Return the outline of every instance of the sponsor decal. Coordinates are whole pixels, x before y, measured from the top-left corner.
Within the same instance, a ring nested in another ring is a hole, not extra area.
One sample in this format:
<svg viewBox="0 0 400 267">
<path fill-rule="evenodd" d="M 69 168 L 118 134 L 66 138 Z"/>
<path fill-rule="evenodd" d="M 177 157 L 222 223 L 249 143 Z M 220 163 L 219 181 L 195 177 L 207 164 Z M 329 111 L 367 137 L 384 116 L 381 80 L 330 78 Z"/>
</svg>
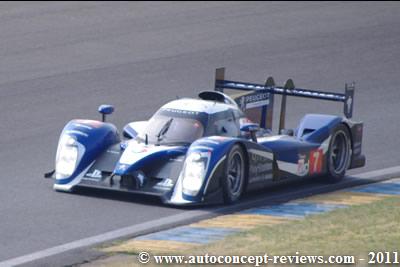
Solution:
<svg viewBox="0 0 400 267">
<path fill-rule="evenodd" d="M 252 160 L 257 160 L 262 161 L 267 160 L 271 160 L 273 159 L 273 155 L 272 152 L 264 151 L 262 150 L 252 149 L 247 150 L 249 151 L 252 156 L 251 155 Z"/>
<path fill-rule="evenodd" d="M 309 167 L 310 175 L 315 174 L 321 173 L 322 169 L 323 159 L 323 150 L 321 149 L 315 149 L 317 150 L 312 150 L 310 153 L 310 158 L 309 162 L 310 168 Z"/>
<path fill-rule="evenodd" d="M 240 83 L 232 82 L 228 82 L 224 84 L 226 85 L 224 86 L 228 86 L 251 89 L 265 89 L 265 87 L 264 86 L 249 84 Z"/>
<path fill-rule="evenodd" d="M 251 149 L 250 151 L 249 149 L 250 160 L 251 164 L 250 162 L 249 172 L 251 177 L 251 181 L 254 182 L 264 181 L 272 179 L 272 173 L 273 167 L 272 162 L 270 158 L 272 158 L 272 154 L 268 152 Z"/>
<path fill-rule="evenodd" d="M 260 90 L 244 96 L 241 96 L 237 102 L 239 106 L 242 110 L 254 108 L 264 106 L 269 104 L 269 93 L 264 90 Z"/>
<path fill-rule="evenodd" d="M 312 150 L 310 151 L 309 155 L 305 154 L 301 154 L 297 155 L 299 156 L 297 167 L 297 174 L 301 176 L 311 175 L 316 174 L 318 174 L 322 172 L 323 160 L 323 150 L 319 148 L 318 149 Z"/>
<path fill-rule="evenodd" d="M 253 165 L 249 167 L 249 171 L 251 174 L 251 181 L 254 182 L 262 181 L 272 179 L 272 174 L 273 166 L 271 162 L 267 161 L 265 163 Z"/>
<path fill-rule="evenodd" d="M 108 153 L 115 154 L 120 154 L 120 151 L 112 150 L 107 150 Z"/>
<path fill-rule="evenodd" d="M 301 176 L 306 176 L 308 174 L 309 170 L 309 164 L 306 158 L 306 155 L 304 154 L 299 154 L 298 157 L 299 155 L 297 170 L 297 174 Z"/>
<path fill-rule="evenodd" d="M 234 82 L 223 82 L 221 85 L 225 87 L 229 87 L 233 89 L 235 88 L 240 89 L 240 88 L 256 90 L 260 91 L 263 90 L 274 93 L 278 93 L 282 94 L 286 93 L 288 95 L 292 95 L 316 97 L 320 97 L 328 99 L 335 99 L 343 101 L 345 97 L 345 96 L 337 94 L 326 92 L 315 91 L 304 89 L 295 88 L 293 89 L 288 89 L 276 87 L 269 88 L 264 86 L 254 84 L 250 84 Z"/>
<path fill-rule="evenodd" d="M 182 162 L 184 161 L 183 158 L 173 158 L 169 159 L 169 161 Z"/>
<path fill-rule="evenodd" d="M 297 95 L 315 97 L 320 97 L 334 99 L 340 100 L 344 100 L 344 96 L 340 95 L 332 94 L 334 93 L 329 93 L 314 91 L 302 89 L 296 89 L 298 88 L 292 89 L 287 89 L 275 87 L 273 90 L 275 92 L 283 94 L 285 93 L 289 95 Z"/>
<path fill-rule="evenodd" d="M 84 176 L 92 178 L 101 179 L 102 177 L 102 172 L 100 170 L 96 169 L 91 173 L 88 173 Z"/>
<path fill-rule="evenodd" d="M 163 180 L 157 183 L 154 187 L 155 188 L 164 189 L 168 189 L 172 188 L 174 184 L 172 180 L 173 179 L 163 179 Z"/>
<path fill-rule="evenodd" d="M 252 161 L 257 163 L 259 162 L 263 162 L 268 161 L 267 158 L 260 155 L 259 154 L 251 153 L 250 156 L 251 154 L 251 159 Z"/>
<path fill-rule="evenodd" d="M 164 108 L 163 110 L 168 112 L 182 114 L 194 115 L 198 115 L 200 113 L 196 111 L 182 110 L 170 108 Z"/>
</svg>

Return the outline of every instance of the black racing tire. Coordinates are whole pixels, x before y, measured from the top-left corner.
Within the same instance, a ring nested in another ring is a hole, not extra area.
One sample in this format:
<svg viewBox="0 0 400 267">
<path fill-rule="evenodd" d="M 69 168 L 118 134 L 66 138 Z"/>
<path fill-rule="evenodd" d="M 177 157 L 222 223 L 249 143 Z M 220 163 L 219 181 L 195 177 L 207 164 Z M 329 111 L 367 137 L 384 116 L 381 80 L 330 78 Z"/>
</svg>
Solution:
<svg viewBox="0 0 400 267">
<path fill-rule="evenodd" d="M 347 127 L 343 124 L 339 124 L 333 131 L 330 142 L 328 151 L 327 162 L 328 178 L 328 182 L 334 183 L 342 180 L 349 166 L 351 159 L 351 140 L 349 131 Z"/>
<path fill-rule="evenodd" d="M 224 201 L 227 205 L 235 202 L 239 200 L 244 190 L 245 184 L 246 167 L 246 163 L 245 156 L 243 150 L 240 145 L 236 144 L 230 150 L 227 157 L 225 167 L 224 174 L 222 178 L 222 185 Z"/>
</svg>

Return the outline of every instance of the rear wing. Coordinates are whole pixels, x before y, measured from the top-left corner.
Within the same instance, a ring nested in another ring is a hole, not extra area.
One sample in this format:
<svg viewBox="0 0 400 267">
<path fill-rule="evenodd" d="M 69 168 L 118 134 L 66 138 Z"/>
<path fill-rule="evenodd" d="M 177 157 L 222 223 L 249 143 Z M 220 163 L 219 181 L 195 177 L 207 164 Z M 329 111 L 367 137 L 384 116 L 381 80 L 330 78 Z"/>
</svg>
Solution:
<svg viewBox="0 0 400 267">
<path fill-rule="evenodd" d="M 260 121 L 260 126 L 272 130 L 272 119 L 274 95 L 277 94 L 282 95 L 279 131 L 285 128 L 286 100 L 286 96 L 291 96 L 308 98 L 340 102 L 344 102 L 344 107 L 343 111 L 346 118 L 351 118 L 353 113 L 354 94 L 355 86 L 354 82 L 349 85 L 345 84 L 345 93 L 339 93 L 315 90 L 296 88 L 292 80 L 293 79 L 288 79 L 284 86 L 276 86 L 272 77 L 269 77 L 264 84 L 259 84 L 235 81 L 229 80 L 225 80 L 225 68 L 217 68 L 215 76 L 215 90 L 217 91 L 224 92 L 224 89 L 238 90 L 242 92 L 233 96 L 234 99 L 242 110 L 247 114 L 247 110 L 252 110 L 249 112 L 250 118 L 258 117 Z"/>
</svg>

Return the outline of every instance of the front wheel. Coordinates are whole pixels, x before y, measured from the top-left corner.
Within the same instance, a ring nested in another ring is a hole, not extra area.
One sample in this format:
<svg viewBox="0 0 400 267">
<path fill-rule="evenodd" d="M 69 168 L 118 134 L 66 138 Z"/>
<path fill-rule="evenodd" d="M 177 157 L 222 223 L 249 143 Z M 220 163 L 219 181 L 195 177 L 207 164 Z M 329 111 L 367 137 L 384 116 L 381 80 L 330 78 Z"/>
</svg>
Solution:
<svg viewBox="0 0 400 267">
<path fill-rule="evenodd" d="M 351 156 L 351 144 L 350 135 L 347 127 L 341 124 L 334 129 L 330 143 L 328 153 L 328 176 L 329 174 L 328 180 L 331 182 L 337 182 L 342 180 L 349 165 Z"/>
<path fill-rule="evenodd" d="M 236 202 L 240 198 L 242 194 L 244 189 L 245 179 L 245 168 L 246 168 L 244 155 L 243 150 L 239 145 L 234 145 L 231 149 L 228 155 L 226 162 L 225 172 L 222 181 L 224 200 L 228 204 Z"/>
</svg>

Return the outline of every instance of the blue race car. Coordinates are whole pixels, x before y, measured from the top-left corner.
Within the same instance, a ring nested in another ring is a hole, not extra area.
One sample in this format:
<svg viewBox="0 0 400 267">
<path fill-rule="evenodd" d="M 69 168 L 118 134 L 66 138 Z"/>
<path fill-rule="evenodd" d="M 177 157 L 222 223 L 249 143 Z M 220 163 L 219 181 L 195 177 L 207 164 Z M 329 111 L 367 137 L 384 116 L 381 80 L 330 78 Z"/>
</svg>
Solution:
<svg viewBox="0 0 400 267">
<path fill-rule="evenodd" d="M 329 182 L 336 182 L 343 178 L 347 169 L 365 166 L 365 157 L 361 153 L 363 123 L 351 121 L 353 108 L 354 84 L 346 87 L 345 94 L 296 88 L 291 79 L 282 87 L 275 86 L 273 79 L 269 77 L 265 84 L 257 84 L 225 80 L 224 68 L 216 69 L 215 90 L 201 92 L 198 99 L 186 98 L 174 100 L 164 105 L 147 121 L 130 122 L 124 127 L 122 140 L 115 126 L 105 121 L 106 116 L 115 110 L 109 105 L 100 105 L 99 110 L 103 117 L 102 121 L 76 119 L 71 121 L 64 127 L 59 140 L 54 171 L 47 173 L 45 177 L 55 177 L 54 190 L 70 192 L 79 187 L 97 188 L 157 196 L 167 203 L 179 205 L 202 203 L 232 203 L 237 201 L 245 192 L 290 179 L 317 176 Z M 335 101 L 344 103 L 344 117 L 318 114 L 306 114 L 295 129 L 285 129 L 286 96 L 293 96 Z M 277 93 L 282 96 L 279 134 L 271 134 L 274 97 Z"/>
</svg>

